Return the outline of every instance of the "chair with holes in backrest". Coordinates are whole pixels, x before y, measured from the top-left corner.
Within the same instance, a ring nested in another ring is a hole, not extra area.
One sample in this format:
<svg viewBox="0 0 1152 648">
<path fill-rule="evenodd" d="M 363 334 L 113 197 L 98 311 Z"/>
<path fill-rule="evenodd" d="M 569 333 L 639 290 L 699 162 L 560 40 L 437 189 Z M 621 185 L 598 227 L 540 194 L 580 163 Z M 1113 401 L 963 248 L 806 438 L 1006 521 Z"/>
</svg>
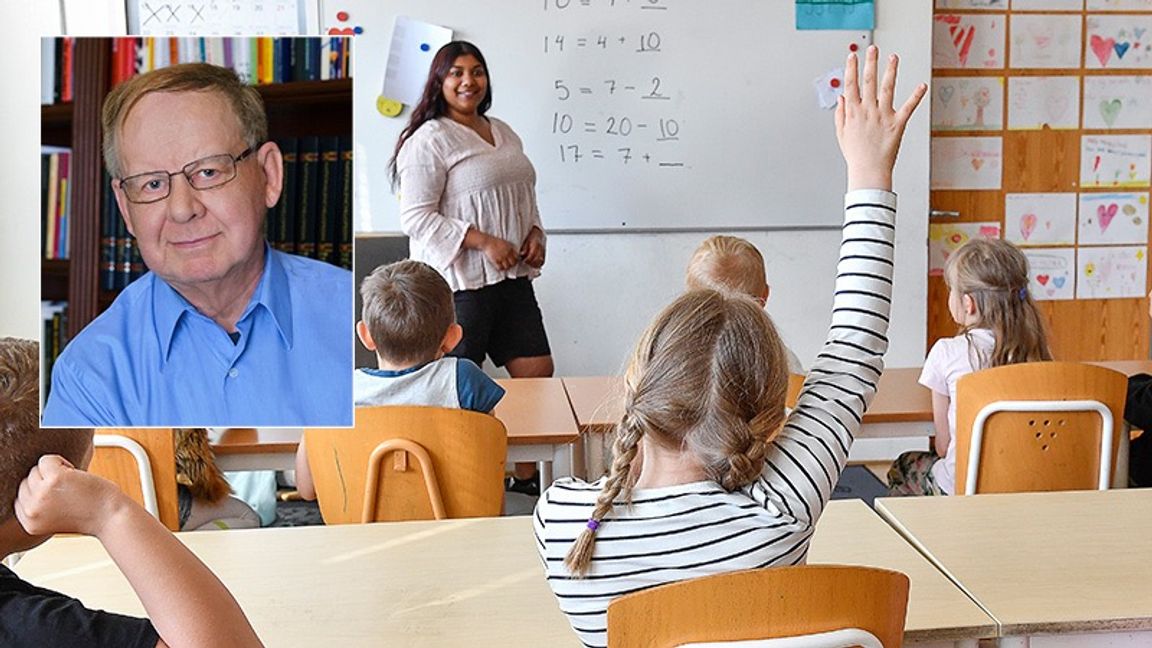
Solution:
<svg viewBox="0 0 1152 648">
<path fill-rule="evenodd" d="M 610 648 L 657 648 L 721 646 L 748 648 L 825 648 L 853 646 L 872 648 L 894 648 L 902 644 L 909 589 L 909 578 L 900 572 L 866 567 L 834 565 L 809 565 L 739 571 L 687 580 L 626 595 L 613 601 L 608 607 L 608 644 Z"/>
<path fill-rule="evenodd" d="M 976 372 L 962 377 L 957 384 L 956 433 L 956 492 L 966 494 L 1006 492 L 1107 489 L 1111 483 L 1122 430 L 1127 380 L 1123 374 L 1103 367 L 1070 362 L 1039 362 L 1003 366 Z"/>
<path fill-rule="evenodd" d="M 507 433 L 503 423 L 491 415 L 464 410 L 431 407 L 383 406 L 356 408 L 354 429 L 307 429 L 304 434 L 306 451 L 322 515 L 327 524 L 497 516 L 502 512 Z"/>
<path fill-rule="evenodd" d="M 173 531 L 179 530 L 174 438 L 171 428 L 97 429 L 94 438 L 95 450 L 88 470 L 117 484 L 125 493 Z"/>
</svg>

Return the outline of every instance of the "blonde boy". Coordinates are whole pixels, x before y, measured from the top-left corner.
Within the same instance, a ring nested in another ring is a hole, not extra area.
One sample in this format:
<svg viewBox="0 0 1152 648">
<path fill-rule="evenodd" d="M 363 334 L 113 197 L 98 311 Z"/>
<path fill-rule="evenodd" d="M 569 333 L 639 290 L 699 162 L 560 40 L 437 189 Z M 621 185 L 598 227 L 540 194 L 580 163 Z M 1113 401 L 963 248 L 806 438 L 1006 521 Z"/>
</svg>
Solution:
<svg viewBox="0 0 1152 648">
<path fill-rule="evenodd" d="M 460 342 L 463 332 L 456 320 L 452 291 L 441 275 L 428 264 L 412 260 L 405 260 L 377 268 L 361 282 L 362 318 L 355 326 L 362 345 L 376 353 L 378 367 L 355 369 L 353 383 L 354 404 L 358 407 L 381 405 L 417 405 L 466 409 L 489 413 L 503 397 L 505 391 L 469 359 L 444 356 Z M 315 499 L 315 491 L 307 461 L 305 446 L 301 443 L 296 458 L 297 488 L 304 499 Z"/>
<path fill-rule="evenodd" d="M 69 646 L 103 646 L 129 648 L 224 646 L 246 647 L 262 645 L 242 611 L 224 585 L 181 543 L 153 517 L 127 497 L 116 485 L 84 471 L 92 455 L 92 430 L 39 429 L 39 350 L 35 342 L 5 338 L 0 339 L 0 558 L 38 546 L 56 533 L 79 533 L 96 537 L 132 586 L 149 616 L 148 620 L 88 609 L 79 600 L 26 582 L 5 566 L 0 566 L 0 641 L 11 647 Z"/>
<path fill-rule="evenodd" d="M 696 249 L 688 266 L 686 281 L 689 290 L 708 289 L 731 293 L 743 294 L 753 298 L 763 307 L 770 296 L 770 287 L 767 283 L 764 260 L 758 249 L 747 240 L 735 237 L 718 235 L 707 239 Z M 785 346 L 789 372 L 793 374 L 805 374 L 803 366 L 791 349 Z"/>
</svg>

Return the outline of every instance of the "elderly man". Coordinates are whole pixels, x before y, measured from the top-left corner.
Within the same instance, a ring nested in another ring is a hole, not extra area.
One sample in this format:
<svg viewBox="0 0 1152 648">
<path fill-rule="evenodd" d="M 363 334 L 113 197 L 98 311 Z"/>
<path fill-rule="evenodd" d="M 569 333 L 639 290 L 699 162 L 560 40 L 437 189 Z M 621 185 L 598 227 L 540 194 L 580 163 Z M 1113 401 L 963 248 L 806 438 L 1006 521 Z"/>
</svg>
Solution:
<svg viewBox="0 0 1152 648">
<path fill-rule="evenodd" d="M 263 238 L 265 212 L 280 196 L 283 175 L 281 151 L 267 139 L 267 119 L 258 92 L 242 84 L 231 70 L 205 64 L 182 64 L 140 75 L 114 88 L 103 108 L 104 156 L 119 208 L 150 272 L 124 290 L 114 303 L 69 343 L 54 365 L 51 390 L 44 412 L 44 426 L 339 426 L 352 424 L 351 274 L 334 266 L 272 250 Z"/>
</svg>

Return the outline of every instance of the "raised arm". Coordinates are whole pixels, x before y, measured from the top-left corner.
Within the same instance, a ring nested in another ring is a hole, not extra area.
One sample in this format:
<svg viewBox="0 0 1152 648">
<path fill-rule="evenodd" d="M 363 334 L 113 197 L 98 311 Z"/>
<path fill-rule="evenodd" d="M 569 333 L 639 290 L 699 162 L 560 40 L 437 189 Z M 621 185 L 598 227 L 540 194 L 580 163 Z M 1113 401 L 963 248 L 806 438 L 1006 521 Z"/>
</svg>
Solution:
<svg viewBox="0 0 1152 648">
<path fill-rule="evenodd" d="M 60 456 L 43 456 L 21 484 L 15 504 L 15 513 L 22 526 L 29 534 L 81 533 L 98 538 L 138 595 L 163 644 L 174 648 L 257 647 L 262 645 L 235 599 L 211 571 L 163 526 L 110 482 L 77 469 Z"/>
<path fill-rule="evenodd" d="M 845 90 L 836 111 L 836 134 L 848 168 L 848 188 L 831 323 L 827 340 L 812 366 L 795 408 L 769 450 L 761 479 L 753 487 L 753 495 L 802 523 L 814 524 L 841 473 L 865 409 L 874 394 L 888 344 L 887 333 L 891 303 L 896 201 L 891 191 L 893 166 L 906 123 L 927 89 L 922 83 L 898 111 L 891 106 L 897 71 L 897 57 L 890 57 L 882 85 L 877 90 L 877 52 L 874 46 L 867 51 L 862 84 L 858 78 L 856 54 L 850 54 L 846 65 Z"/>
</svg>

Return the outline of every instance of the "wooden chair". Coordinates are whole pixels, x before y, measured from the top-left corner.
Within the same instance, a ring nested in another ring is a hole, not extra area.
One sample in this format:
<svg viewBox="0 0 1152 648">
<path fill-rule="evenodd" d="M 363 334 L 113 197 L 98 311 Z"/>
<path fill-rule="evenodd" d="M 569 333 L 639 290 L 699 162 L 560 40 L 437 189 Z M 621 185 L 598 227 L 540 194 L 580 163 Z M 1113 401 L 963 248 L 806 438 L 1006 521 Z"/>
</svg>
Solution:
<svg viewBox="0 0 1152 648">
<path fill-rule="evenodd" d="M 117 484 L 126 494 L 156 517 L 170 530 L 178 532 L 179 526 L 174 439 L 171 428 L 97 429 L 94 438 L 95 451 L 88 470 Z"/>
<path fill-rule="evenodd" d="M 677 582 L 620 597 L 609 605 L 607 623 L 609 648 L 669 648 L 704 642 L 732 642 L 804 636 L 817 641 L 792 645 L 823 646 L 877 645 L 894 648 L 902 644 L 910 579 L 900 572 L 865 567 L 832 565 L 811 565 L 739 571 Z M 773 646 L 782 644 L 766 641 L 754 645 Z"/>
<path fill-rule="evenodd" d="M 800 392 L 807 377 L 805 374 L 790 374 L 789 377 L 785 406 L 790 409 L 795 409 Z"/>
<path fill-rule="evenodd" d="M 1041 362 L 1003 366 L 962 376 L 957 385 L 956 492 L 966 494 L 984 493 L 1107 489 L 1111 483 L 1122 430 L 1127 380 L 1123 374 L 1103 367 L 1070 362 Z"/>
<path fill-rule="evenodd" d="M 501 515 L 508 434 L 503 424 L 493 416 L 464 410 L 427 407 L 385 406 L 356 409 L 354 429 L 307 429 L 304 433 L 306 451 L 322 515 L 327 524 L 355 523 L 392 520 L 420 520 Z"/>
</svg>

